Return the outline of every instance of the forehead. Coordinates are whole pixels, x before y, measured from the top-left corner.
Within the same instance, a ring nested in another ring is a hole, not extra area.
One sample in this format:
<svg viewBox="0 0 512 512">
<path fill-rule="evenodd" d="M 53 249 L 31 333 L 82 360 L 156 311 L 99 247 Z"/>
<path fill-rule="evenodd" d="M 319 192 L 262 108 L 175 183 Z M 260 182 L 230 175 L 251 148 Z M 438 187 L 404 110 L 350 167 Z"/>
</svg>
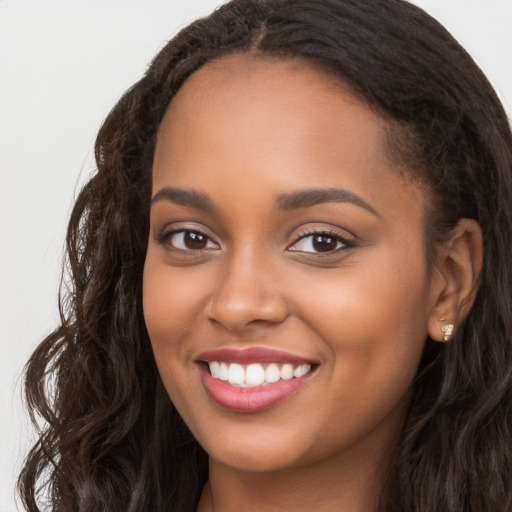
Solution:
<svg viewBox="0 0 512 512">
<path fill-rule="evenodd" d="M 293 188 L 338 187 L 349 189 L 369 202 L 379 204 L 384 198 L 392 208 L 408 183 L 399 176 L 389 157 L 386 122 L 371 108 L 353 94 L 340 80 L 301 61 L 268 59 L 245 54 L 227 56 L 203 66 L 186 81 L 171 103 L 160 128 L 155 155 L 153 174 L 153 192 L 164 185 L 198 189 L 225 200 L 236 199 L 245 194 L 248 200 L 260 189 L 268 197 L 276 196 Z"/>
<path fill-rule="evenodd" d="M 326 128 L 349 126 L 354 138 L 371 138 L 374 146 L 386 143 L 386 122 L 351 92 L 348 86 L 337 77 L 314 68 L 302 60 L 281 60 L 247 54 L 234 54 L 208 63 L 188 78 L 170 104 L 161 129 L 167 129 L 179 123 L 179 129 L 199 131 L 203 127 L 213 135 L 233 136 L 246 134 L 249 130 L 255 137 L 259 129 L 264 128 L 269 139 L 284 134 L 312 140 L 314 136 L 321 135 L 329 142 Z M 213 119 L 225 121 L 215 132 L 204 122 Z"/>
</svg>

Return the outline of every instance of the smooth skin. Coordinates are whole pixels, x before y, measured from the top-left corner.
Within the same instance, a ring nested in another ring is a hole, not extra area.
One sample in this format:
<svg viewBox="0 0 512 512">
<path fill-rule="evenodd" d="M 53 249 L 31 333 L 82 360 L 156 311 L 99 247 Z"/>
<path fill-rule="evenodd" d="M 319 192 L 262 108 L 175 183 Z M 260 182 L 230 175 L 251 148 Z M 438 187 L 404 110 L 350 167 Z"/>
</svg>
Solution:
<svg viewBox="0 0 512 512">
<path fill-rule="evenodd" d="M 482 259 L 481 230 L 473 220 L 460 220 L 451 240 L 438 249 L 437 263 L 429 273 L 425 243 L 426 194 L 422 186 L 404 175 L 390 159 L 385 122 L 342 83 L 300 61 L 274 60 L 248 54 L 228 56 L 205 65 L 187 80 L 171 103 L 160 127 L 154 161 L 150 235 L 144 275 L 144 314 L 158 367 L 165 387 L 191 431 L 210 456 L 210 478 L 197 509 L 201 512 L 278 511 L 333 511 L 368 512 L 376 510 L 382 490 L 383 477 L 398 441 L 411 387 L 427 336 L 442 342 L 442 323 L 461 324 L 473 301 Z M 319 366 L 300 391 L 274 407 L 253 414 L 224 410 L 212 400 L 202 385 L 197 359 L 200 353 L 213 348 L 272 348 L 311 359 Z M 313 189 L 322 200 L 313 205 L 302 192 Z"/>
</svg>

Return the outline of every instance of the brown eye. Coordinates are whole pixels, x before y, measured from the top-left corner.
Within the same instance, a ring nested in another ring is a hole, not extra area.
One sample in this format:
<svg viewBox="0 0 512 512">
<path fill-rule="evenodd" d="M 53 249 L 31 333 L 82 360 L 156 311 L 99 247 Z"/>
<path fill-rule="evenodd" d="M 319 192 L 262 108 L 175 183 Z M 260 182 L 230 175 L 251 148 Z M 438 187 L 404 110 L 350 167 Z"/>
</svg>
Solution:
<svg viewBox="0 0 512 512">
<path fill-rule="evenodd" d="M 202 233 L 195 231 L 182 230 L 170 234 L 167 238 L 167 244 L 172 246 L 172 248 L 184 251 L 198 251 L 208 249 L 219 249 L 219 246 L 206 235 Z"/>
<path fill-rule="evenodd" d="M 207 237 L 199 233 L 191 232 L 186 232 L 184 236 L 184 245 L 189 249 L 202 249 L 206 248 L 208 240 Z"/>
<path fill-rule="evenodd" d="M 355 245 L 350 241 L 346 240 L 340 236 L 328 232 L 322 233 L 313 233 L 299 238 L 288 250 L 314 254 L 329 253 L 333 253 L 344 248 L 352 247 Z"/>
<path fill-rule="evenodd" d="M 338 240 L 334 237 L 326 235 L 314 235 L 312 242 L 312 247 L 318 252 L 327 252 L 335 250 L 337 248 Z"/>
</svg>

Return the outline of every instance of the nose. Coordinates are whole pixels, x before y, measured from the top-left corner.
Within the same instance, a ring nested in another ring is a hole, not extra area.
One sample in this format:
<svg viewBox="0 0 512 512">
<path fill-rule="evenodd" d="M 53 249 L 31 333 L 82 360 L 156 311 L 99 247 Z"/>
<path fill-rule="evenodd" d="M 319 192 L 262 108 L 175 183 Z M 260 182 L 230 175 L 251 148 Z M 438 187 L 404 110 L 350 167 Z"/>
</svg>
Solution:
<svg viewBox="0 0 512 512">
<path fill-rule="evenodd" d="M 234 332 L 242 331 L 256 325 L 274 325 L 282 322 L 289 316 L 287 303 L 279 287 L 279 281 L 276 277 L 276 270 L 268 259 L 258 258 L 256 254 L 246 251 L 245 254 L 234 255 L 219 274 L 216 288 L 209 303 L 207 314 L 210 321 L 223 326 L 226 330 Z"/>
</svg>

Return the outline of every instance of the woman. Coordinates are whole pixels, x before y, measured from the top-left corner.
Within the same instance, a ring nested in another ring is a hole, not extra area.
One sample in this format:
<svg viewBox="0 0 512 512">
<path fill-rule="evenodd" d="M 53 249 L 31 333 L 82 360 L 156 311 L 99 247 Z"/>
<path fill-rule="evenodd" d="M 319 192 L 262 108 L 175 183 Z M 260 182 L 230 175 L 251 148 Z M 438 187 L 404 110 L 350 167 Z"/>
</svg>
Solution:
<svg viewBox="0 0 512 512">
<path fill-rule="evenodd" d="M 36 511 L 38 481 L 47 471 L 52 510 L 211 511 L 252 510 L 511 511 L 511 262 L 512 134 L 493 89 L 470 58 L 441 26 L 419 9 L 399 0 L 363 2 L 359 0 L 236 0 L 183 30 L 156 57 L 143 79 L 125 94 L 104 123 L 95 145 L 98 171 L 79 196 L 68 229 L 68 251 L 74 289 L 63 305 L 62 325 L 40 345 L 27 366 L 27 396 L 30 407 L 48 421 L 20 476 L 20 492 L 29 511 Z M 55 383 L 55 396 L 48 394 L 47 382 Z"/>
</svg>

